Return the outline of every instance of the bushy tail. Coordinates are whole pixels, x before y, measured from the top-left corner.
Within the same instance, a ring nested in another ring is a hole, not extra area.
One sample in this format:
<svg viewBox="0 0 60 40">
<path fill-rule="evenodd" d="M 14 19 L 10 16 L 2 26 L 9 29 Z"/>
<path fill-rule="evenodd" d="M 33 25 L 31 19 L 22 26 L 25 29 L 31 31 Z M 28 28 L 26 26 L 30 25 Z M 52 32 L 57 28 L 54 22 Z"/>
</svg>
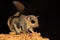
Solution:
<svg viewBox="0 0 60 40">
<path fill-rule="evenodd" d="M 25 7 L 21 2 L 17 1 L 13 1 L 13 3 L 17 9 L 18 10 L 20 11 L 18 12 L 23 12 L 25 8 Z"/>
<path fill-rule="evenodd" d="M 14 15 L 9 18 L 7 23 L 9 28 L 10 28 L 11 31 L 12 29 L 12 25 L 11 25 L 13 18 L 19 17 L 22 12 L 23 14 L 23 12 L 25 8 L 23 4 L 21 2 L 17 1 L 13 1 L 13 3 L 16 7 L 18 11 L 18 12 L 14 14 L 16 15 Z M 14 31 L 14 30 L 13 29 L 13 31 Z"/>
</svg>

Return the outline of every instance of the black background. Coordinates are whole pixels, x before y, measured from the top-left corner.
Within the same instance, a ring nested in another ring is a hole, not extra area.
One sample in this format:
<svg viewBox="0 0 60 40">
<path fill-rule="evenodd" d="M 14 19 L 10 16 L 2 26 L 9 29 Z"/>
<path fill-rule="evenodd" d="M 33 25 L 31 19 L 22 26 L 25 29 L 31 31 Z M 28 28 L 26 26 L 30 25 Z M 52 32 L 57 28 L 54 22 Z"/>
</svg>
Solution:
<svg viewBox="0 0 60 40">
<path fill-rule="evenodd" d="M 58 30 L 60 29 L 57 29 L 56 24 L 56 2 L 55 4 L 56 1 L 49 0 L 51 1 L 45 0 L 20 0 L 20 2 L 22 2 L 26 8 L 25 9 L 25 13 L 23 14 L 28 15 L 30 14 L 34 15 L 38 15 L 39 16 L 38 20 L 39 18 L 39 22 L 40 26 L 39 27 L 34 29 L 34 31 L 40 32 L 41 33 L 43 37 L 47 37 L 51 39 L 49 40 L 59 40 L 55 38 L 59 38 L 57 36 L 59 35 L 56 35 L 60 32 Z M 7 20 L 9 17 L 17 12 L 17 9 L 15 7 L 12 2 L 14 1 L 12 0 L 0 0 L 0 33 L 4 33 L 5 34 L 10 32 L 10 31 L 7 25 Z"/>
</svg>

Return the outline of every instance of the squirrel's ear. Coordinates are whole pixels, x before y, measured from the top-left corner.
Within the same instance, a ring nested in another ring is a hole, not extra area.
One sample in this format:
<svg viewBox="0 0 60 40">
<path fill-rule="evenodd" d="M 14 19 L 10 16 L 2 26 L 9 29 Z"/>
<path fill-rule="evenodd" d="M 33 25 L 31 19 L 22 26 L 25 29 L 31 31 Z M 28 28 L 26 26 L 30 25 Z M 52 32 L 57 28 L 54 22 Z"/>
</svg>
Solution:
<svg viewBox="0 0 60 40">
<path fill-rule="evenodd" d="M 37 18 L 39 17 L 38 15 Z"/>
<path fill-rule="evenodd" d="M 18 11 L 19 10 L 21 12 L 23 12 L 25 8 L 23 4 L 21 2 L 17 1 L 13 1 L 13 3 L 16 7 Z"/>
</svg>

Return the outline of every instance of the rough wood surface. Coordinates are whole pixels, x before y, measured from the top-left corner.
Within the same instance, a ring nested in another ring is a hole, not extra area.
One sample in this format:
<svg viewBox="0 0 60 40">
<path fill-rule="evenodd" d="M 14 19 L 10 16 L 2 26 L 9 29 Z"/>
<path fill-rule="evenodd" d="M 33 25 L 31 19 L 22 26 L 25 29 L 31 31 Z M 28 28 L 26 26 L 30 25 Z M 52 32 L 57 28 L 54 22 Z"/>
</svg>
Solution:
<svg viewBox="0 0 60 40">
<path fill-rule="evenodd" d="M 35 32 L 33 33 L 28 33 L 30 34 L 27 33 L 17 34 L 13 32 L 8 33 L 10 34 L 0 34 L 0 40 L 49 40 L 49 38 L 43 38 L 40 33 Z"/>
</svg>

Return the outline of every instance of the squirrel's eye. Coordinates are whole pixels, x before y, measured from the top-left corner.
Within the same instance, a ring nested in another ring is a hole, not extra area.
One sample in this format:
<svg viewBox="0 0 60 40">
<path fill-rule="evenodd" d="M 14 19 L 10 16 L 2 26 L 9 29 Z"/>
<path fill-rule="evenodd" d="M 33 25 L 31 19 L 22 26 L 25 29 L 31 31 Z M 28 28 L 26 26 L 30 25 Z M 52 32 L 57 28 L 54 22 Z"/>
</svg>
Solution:
<svg viewBox="0 0 60 40">
<path fill-rule="evenodd" d="M 35 23 L 34 19 L 31 17 L 30 18 L 31 23 Z"/>
<path fill-rule="evenodd" d="M 35 23 L 35 21 L 33 20 L 31 20 L 31 23 Z"/>
</svg>

